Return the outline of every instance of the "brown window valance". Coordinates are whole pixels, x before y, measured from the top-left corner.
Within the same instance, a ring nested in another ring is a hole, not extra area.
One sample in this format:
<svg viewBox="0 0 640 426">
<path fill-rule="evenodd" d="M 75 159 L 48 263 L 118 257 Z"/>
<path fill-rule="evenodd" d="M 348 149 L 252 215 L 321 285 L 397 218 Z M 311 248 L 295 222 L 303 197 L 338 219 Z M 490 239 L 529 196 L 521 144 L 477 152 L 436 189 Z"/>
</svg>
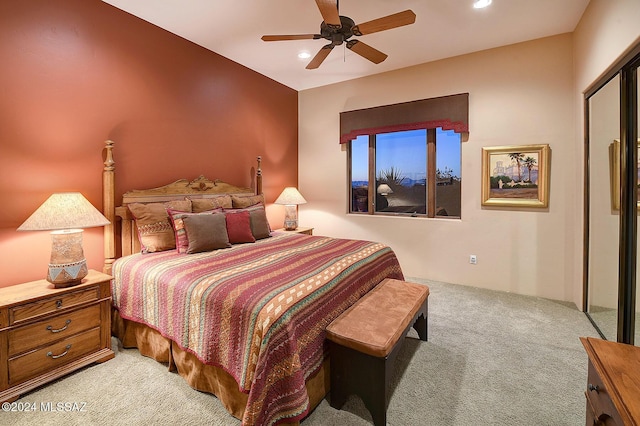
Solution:
<svg viewBox="0 0 640 426">
<path fill-rule="evenodd" d="M 461 134 L 463 142 L 467 140 L 469 131 L 468 124 L 468 93 L 454 95 L 407 102 L 358 110 L 342 112 L 340 114 L 340 143 L 346 143 L 360 135 L 376 134 L 404 130 L 411 130 L 423 128 L 436 128 L 440 127 L 446 130 L 452 130 Z"/>
</svg>

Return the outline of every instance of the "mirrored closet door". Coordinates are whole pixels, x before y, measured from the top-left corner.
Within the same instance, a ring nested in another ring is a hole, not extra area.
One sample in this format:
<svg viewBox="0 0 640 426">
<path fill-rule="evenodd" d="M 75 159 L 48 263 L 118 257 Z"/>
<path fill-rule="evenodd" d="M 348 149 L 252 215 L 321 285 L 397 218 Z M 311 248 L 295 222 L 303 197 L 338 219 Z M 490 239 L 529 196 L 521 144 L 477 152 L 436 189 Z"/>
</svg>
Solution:
<svg viewBox="0 0 640 426">
<path fill-rule="evenodd" d="M 638 265 L 638 194 L 640 179 L 640 169 L 638 165 L 640 106 L 638 95 L 640 88 L 638 77 L 638 68 L 640 64 L 640 45 L 634 48 L 585 93 L 585 120 L 587 136 L 585 147 L 585 251 L 584 262 L 585 311 L 603 338 L 624 343 L 640 344 L 640 296 L 636 291 L 637 274 L 640 269 Z"/>
<path fill-rule="evenodd" d="M 619 157 L 620 123 L 620 77 L 616 75 L 588 99 L 589 119 L 589 188 L 589 249 L 588 266 L 588 313 L 605 339 L 616 340 L 618 311 L 619 245 L 619 199 L 615 200 L 619 195 L 619 183 L 614 182 L 615 173 L 612 169 L 615 165 L 616 149 Z"/>
</svg>

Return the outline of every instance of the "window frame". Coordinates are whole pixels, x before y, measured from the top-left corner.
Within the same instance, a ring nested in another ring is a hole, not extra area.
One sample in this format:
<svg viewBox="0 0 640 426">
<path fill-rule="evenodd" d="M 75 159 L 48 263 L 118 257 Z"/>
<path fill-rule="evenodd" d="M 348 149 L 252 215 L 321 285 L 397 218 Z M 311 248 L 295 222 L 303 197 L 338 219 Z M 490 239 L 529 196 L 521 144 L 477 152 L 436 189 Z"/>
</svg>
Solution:
<svg viewBox="0 0 640 426">
<path fill-rule="evenodd" d="M 418 127 L 409 124 L 407 128 L 399 127 L 390 132 L 368 133 L 368 189 L 367 212 L 354 211 L 353 207 L 354 193 L 353 195 L 352 145 L 353 139 L 347 143 L 347 155 L 348 203 L 347 210 L 348 214 L 365 215 L 392 216 L 460 219 L 461 215 L 452 216 L 436 215 L 437 167 L 437 128 Z M 412 130 L 426 130 L 426 180 L 425 213 L 392 212 L 376 211 L 376 187 L 377 183 L 376 150 L 376 135 L 383 133 L 395 133 Z M 462 135 L 459 144 L 463 143 Z M 460 196 L 460 210 L 462 201 Z M 460 175 L 460 186 L 462 179 Z"/>
</svg>

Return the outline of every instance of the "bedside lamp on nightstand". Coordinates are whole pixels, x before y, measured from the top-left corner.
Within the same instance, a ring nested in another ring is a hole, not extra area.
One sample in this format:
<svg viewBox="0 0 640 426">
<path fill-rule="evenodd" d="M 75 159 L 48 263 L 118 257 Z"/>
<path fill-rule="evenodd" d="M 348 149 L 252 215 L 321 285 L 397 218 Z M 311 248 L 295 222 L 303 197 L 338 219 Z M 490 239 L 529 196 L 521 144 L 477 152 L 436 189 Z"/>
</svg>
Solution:
<svg viewBox="0 0 640 426">
<path fill-rule="evenodd" d="M 51 256 L 46 280 L 53 283 L 55 287 L 67 287 L 79 284 L 88 272 L 82 245 L 82 228 L 103 226 L 110 223 L 81 193 L 58 193 L 52 195 L 19 227 L 17 231 L 28 231 L 51 230 L 52 244 Z"/>
<path fill-rule="evenodd" d="M 285 205 L 285 214 L 284 229 L 291 231 L 297 229 L 298 225 L 297 212 L 297 205 L 306 203 L 305 199 L 295 187 L 286 187 L 274 203 L 278 204 Z"/>
</svg>

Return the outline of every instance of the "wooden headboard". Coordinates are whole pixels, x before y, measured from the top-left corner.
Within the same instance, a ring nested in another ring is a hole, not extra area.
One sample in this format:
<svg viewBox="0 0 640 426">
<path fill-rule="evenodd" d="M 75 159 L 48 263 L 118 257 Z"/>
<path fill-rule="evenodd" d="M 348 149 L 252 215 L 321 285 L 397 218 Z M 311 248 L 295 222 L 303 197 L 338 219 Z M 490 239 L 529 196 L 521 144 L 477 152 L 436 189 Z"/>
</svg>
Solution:
<svg viewBox="0 0 640 426">
<path fill-rule="evenodd" d="M 201 175 L 194 180 L 180 179 L 172 183 L 156 188 L 137 190 L 131 190 L 123 194 L 121 202 L 116 203 L 115 194 L 115 163 L 113 155 L 114 141 L 106 140 L 105 145 L 106 154 L 103 171 L 103 214 L 111 223 L 104 227 L 104 254 L 105 258 L 103 272 L 110 274 L 119 248 L 122 257 L 140 251 L 140 245 L 132 216 L 127 206 L 130 203 L 141 203 L 162 202 L 185 199 L 185 197 L 194 198 L 208 198 L 226 194 L 262 194 L 262 184 L 261 157 L 257 156 L 257 164 L 255 180 L 255 188 L 240 187 L 229 184 L 218 179 L 212 181 Z M 118 229 L 120 236 L 118 244 Z"/>
</svg>

